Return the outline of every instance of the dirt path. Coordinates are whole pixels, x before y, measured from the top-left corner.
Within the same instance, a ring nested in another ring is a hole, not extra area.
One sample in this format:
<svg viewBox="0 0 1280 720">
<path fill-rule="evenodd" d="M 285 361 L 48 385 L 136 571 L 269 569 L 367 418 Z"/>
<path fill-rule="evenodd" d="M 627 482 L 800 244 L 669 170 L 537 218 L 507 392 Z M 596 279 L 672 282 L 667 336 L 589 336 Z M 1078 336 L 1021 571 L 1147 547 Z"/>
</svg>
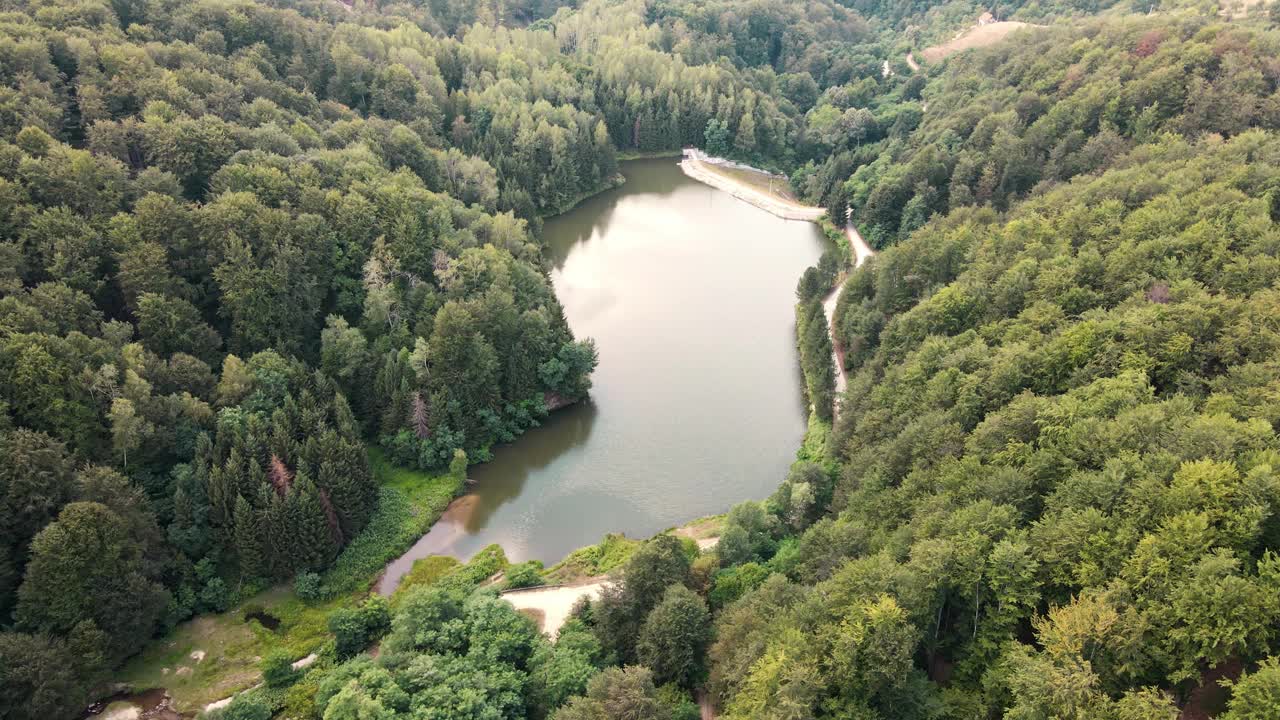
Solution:
<svg viewBox="0 0 1280 720">
<path fill-rule="evenodd" d="M 914 72 L 918 72 L 922 69 L 914 58 L 912 53 L 908 52 L 905 57 L 905 61 L 909 68 Z"/>
<path fill-rule="evenodd" d="M 262 683 L 257 683 L 251 687 L 236 693 L 230 696 L 208 704 L 204 707 L 203 713 L 223 708 L 227 706 L 239 695 L 252 690 L 262 687 Z M 315 662 L 318 658 L 317 653 L 313 653 L 292 663 L 293 669 L 298 670 L 306 668 Z"/>
<path fill-rule="evenodd" d="M 839 343 L 835 330 L 835 312 L 845 285 L 846 275 L 842 274 L 837 281 L 836 285 L 824 300 L 823 308 L 828 320 L 833 352 L 833 361 L 836 372 L 836 396 L 842 395 L 847 387 L 847 375 L 842 362 L 843 348 Z M 855 269 L 875 254 L 853 225 L 849 224 L 845 230 L 854 256 L 852 265 Z"/>
<path fill-rule="evenodd" d="M 539 617 L 540 629 L 554 638 L 569 616 L 571 610 L 581 597 L 596 599 L 604 588 L 611 584 L 608 580 L 594 579 L 579 583 L 509 591 L 500 595 L 518 610 L 531 610 Z"/>
<path fill-rule="evenodd" d="M 763 191 L 715 169 L 715 163 L 718 159 L 709 157 L 697 149 L 686 149 L 680 165 L 685 174 L 694 179 L 717 188 L 745 202 L 783 219 L 813 221 L 825 214 L 825 209 L 804 205 Z"/>
<path fill-rule="evenodd" d="M 709 695 L 704 688 L 697 691 L 697 698 L 699 706 L 701 720 L 715 720 L 716 717 L 713 704 Z"/>
</svg>

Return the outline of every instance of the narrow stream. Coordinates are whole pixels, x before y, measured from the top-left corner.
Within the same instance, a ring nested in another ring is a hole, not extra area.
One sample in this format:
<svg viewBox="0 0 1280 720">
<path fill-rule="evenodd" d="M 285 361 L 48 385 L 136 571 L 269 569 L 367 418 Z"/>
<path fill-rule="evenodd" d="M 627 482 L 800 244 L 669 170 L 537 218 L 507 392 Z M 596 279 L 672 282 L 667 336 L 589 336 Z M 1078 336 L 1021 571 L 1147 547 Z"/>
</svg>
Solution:
<svg viewBox="0 0 1280 720">
<path fill-rule="evenodd" d="M 803 270 L 817 261 L 827 242 L 812 223 L 779 219 L 683 175 L 672 158 L 623 163 L 627 183 L 545 223 L 554 284 L 576 336 L 595 338 L 601 355 L 590 402 L 559 411 L 511 445 L 496 448 L 493 461 L 471 468 L 475 492 L 456 501 L 439 521 L 407 554 L 389 565 L 378 590 L 388 595 L 417 558 L 445 553 L 464 559 L 491 543 L 501 544 L 513 562 L 537 558 L 549 564 L 613 531 L 640 538 L 703 515 L 721 512 L 741 500 L 766 497 L 783 479 L 803 435 L 805 418 L 794 338 L 794 287 Z"/>
</svg>

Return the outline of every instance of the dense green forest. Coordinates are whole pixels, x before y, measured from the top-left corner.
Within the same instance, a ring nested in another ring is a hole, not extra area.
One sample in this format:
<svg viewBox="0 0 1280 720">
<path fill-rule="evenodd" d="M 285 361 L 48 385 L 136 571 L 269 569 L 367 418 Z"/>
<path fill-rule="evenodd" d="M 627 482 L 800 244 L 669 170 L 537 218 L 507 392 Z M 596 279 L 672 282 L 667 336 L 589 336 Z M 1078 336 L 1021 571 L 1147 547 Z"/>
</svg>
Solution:
<svg viewBox="0 0 1280 720">
<path fill-rule="evenodd" d="M 329 617 L 321 660 L 304 673 L 281 654 L 263 658 L 264 685 L 217 712 L 227 720 L 694 719 L 704 706 L 727 718 L 873 720 L 1275 718 L 1280 701 L 1280 304 L 1280 36 L 1266 13 L 1229 21 L 1203 3 L 676 0 L 331 2 L 327 0 L 9 0 L 0 18 L 0 719 L 75 718 L 125 660 L 189 617 L 223 610 L 269 586 L 292 582 L 308 600 L 350 599 Z M 589 390 L 596 348 L 571 333 L 548 279 L 541 221 L 618 182 L 618 158 L 693 146 L 788 173 L 798 195 L 857 225 L 881 254 L 847 276 L 833 322 L 849 388 L 838 397 L 822 297 L 842 273 L 834 253 L 798 281 L 797 342 L 814 416 L 797 461 L 772 498 L 733 507 L 713 552 L 665 533 L 636 548 L 598 600 L 581 603 L 554 642 L 482 584 L 501 571 L 511 587 L 542 581 L 537 565 L 509 566 L 495 547 L 388 602 L 321 579 L 368 530 L 385 498 L 370 458 L 453 477 Z M 904 53 L 952 35 L 982 12 L 1049 25 L 912 72 Z"/>
</svg>

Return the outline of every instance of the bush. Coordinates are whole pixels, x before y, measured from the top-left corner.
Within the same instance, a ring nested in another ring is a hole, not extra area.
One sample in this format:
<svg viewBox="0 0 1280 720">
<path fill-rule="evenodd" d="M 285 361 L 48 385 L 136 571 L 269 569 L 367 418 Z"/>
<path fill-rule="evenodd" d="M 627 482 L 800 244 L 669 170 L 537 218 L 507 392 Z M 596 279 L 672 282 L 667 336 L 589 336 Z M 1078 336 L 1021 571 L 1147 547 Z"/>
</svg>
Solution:
<svg viewBox="0 0 1280 720">
<path fill-rule="evenodd" d="M 279 688 L 294 684 L 300 675 L 299 671 L 293 668 L 291 655 L 285 650 L 279 649 L 271 652 L 262 660 L 261 667 L 264 683 L 271 688 Z"/>
<path fill-rule="evenodd" d="M 542 563 L 535 560 L 510 566 L 505 573 L 505 589 L 525 588 L 543 584 Z"/>
<path fill-rule="evenodd" d="M 213 577 L 202 590 L 199 597 L 199 606 L 201 610 L 220 613 L 225 611 L 231 606 L 232 596 L 224 581 L 218 577 Z"/>
<path fill-rule="evenodd" d="M 657 696 L 660 702 L 670 710 L 670 720 L 700 720 L 701 714 L 699 707 L 691 698 L 689 694 L 677 685 L 669 683 L 657 688 Z"/>
<path fill-rule="evenodd" d="M 272 711 L 268 704 L 255 693 L 247 692 L 239 695 L 225 708 L 216 716 L 216 720 L 269 720 L 272 716 Z"/>
<path fill-rule="evenodd" d="M 359 654 L 375 641 L 383 636 L 390 628 L 390 615 L 388 603 L 384 597 L 374 595 L 358 608 L 341 608 L 329 616 L 328 627 L 335 637 L 335 651 L 340 661 Z"/>
<path fill-rule="evenodd" d="M 317 573 L 311 572 L 301 572 L 295 577 L 294 586 L 295 593 L 303 600 L 309 602 L 314 602 L 323 599 L 324 595 L 321 578 Z"/>
<path fill-rule="evenodd" d="M 449 574 L 441 578 L 437 584 L 441 587 L 460 590 L 468 594 L 485 581 L 508 567 L 507 559 L 501 547 L 495 544 L 486 547 L 476 554 L 468 563 Z"/>
<path fill-rule="evenodd" d="M 713 588 L 708 595 L 708 600 L 712 607 L 718 608 L 726 606 L 761 584 L 770 574 L 769 570 L 757 563 L 752 562 L 720 571 L 715 575 Z"/>
<path fill-rule="evenodd" d="M 422 586 L 431 586 L 461 566 L 457 560 L 449 556 L 433 555 L 416 560 L 409 572 L 404 575 L 392 596 L 392 605 L 396 604 L 412 588 Z"/>
</svg>

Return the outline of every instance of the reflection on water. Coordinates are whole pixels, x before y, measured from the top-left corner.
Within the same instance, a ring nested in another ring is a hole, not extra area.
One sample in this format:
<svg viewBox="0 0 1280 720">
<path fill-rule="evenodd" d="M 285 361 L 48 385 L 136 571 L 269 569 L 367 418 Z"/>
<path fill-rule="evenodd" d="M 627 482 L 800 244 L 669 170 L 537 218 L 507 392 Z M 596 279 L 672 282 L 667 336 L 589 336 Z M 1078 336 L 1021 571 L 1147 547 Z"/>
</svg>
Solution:
<svg viewBox="0 0 1280 720">
<path fill-rule="evenodd" d="M 527 480 L 545 478 L 545 474 L 537 472 L 572 453 L 579 452 L 587 442 L 599 411 L 593 402 L 587 402 L 555 412 L 541 427 L 529 431 L 518 439 L 519 451 L 509 446 L 495 448 L 493 461 L 472 468 L 469 475 L 477 487 L 483 488 L 484 503 L 480 503 L 464 518 L 467 533 L 476 533 L 483 530 L 499 505 L 520 495 Z"/>
<path fill-rule="evenodd" d="M 784 477 L 803 433 L 805 417 L 794 340 L 794 286 L 804 268 L 816 262 L 824 247 L 821 233 L 811 224 L 778 219 L 684 176 L 672 159 L 624 163 L 627 184 L 590 199 L 569 213 L 545 222 L 552 281 L 576 336 L 595 338 L 600 354 L 590 403 L 562 410 L 509 446 L 496 447 L 493 461 L 470 469 L 475 492 L 452 504 L 440 522 L 405 556 L 388 567 L 381 590 L 388 593 L 417 558 L 440 553 L 465 558 L 492 542 L 501 544 L 511 559 L 555 562 L 575 548 L 598 541 L 608 531 L 643 537 L 702 515 L 719 512 L 744 499 L 766 497 Z"/>
<path fill-rule="evenodd" d="M 547 221 L 546 239 L 548 246 L 547 255 L 556 270 L 562 269 L 570 253 L 575 246 L 595 236 L 604 237 L 608 235 L 610 225 L 620 201 L 644 195 L 662 197 L 671 195 L 680 188 L 705 187 L 685 175 L 677 169 L 673 176 L 671 170 L 679 158 L 662 158 L 653 160 L 624 162 L 621 167 L 626 180 L 624 185 L 604 192 L 587 199 L 570 212 Z"/>
<path fill-rule="evenodd" d="M 481 534 L 497 509 L 508 501 L 520 496 L 528 479 L 548 477 L 539 472 L 557 459 L 576 451 L 586 443 L 598 413 L 595 403 L 588 401 L 558 411 L 519 438 L 515 444 L 496 447 L 493 461 L 469 468 L 469 481 L 476 491 L 456 499 L 432 528 L 404 555 L 388 566 L 379 585 L 379 592 L 390 595 L 416 559 L 439 554 L 447 554 L 466 559 L 491 542 Z"/>
</svg>

